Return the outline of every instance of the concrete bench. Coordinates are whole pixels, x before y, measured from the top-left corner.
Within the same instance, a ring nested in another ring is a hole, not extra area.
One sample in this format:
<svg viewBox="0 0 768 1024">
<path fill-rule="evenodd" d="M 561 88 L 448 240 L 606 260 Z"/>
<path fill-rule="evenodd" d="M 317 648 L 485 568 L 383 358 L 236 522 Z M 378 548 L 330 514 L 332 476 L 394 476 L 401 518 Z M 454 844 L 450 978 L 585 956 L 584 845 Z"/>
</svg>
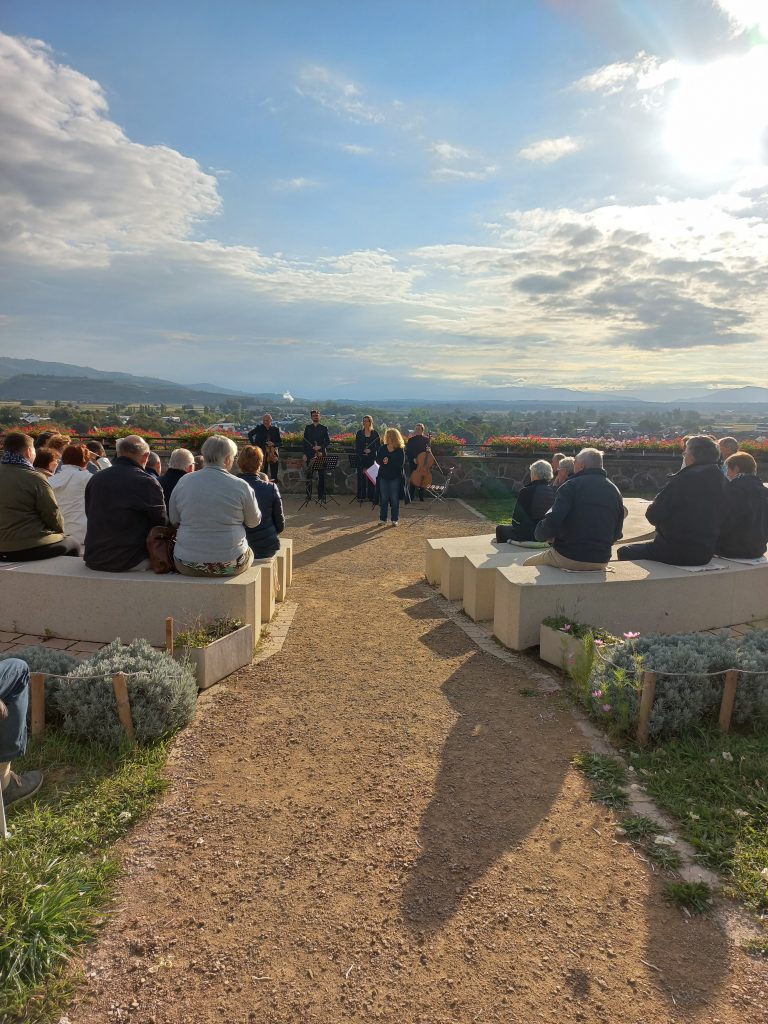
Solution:
<svg viewBox="0 0 768 1024">
<path fill-rule="evenodd" d="M 91 642 L 108 642 L 119 636 L 123 641 L 144 637 L 157 647 L 165 644 L 165 617 L 173 616 L 176 631 L 186 629 L 201 620 L 206 622 L 221 617 L 241 619 L 258 627 L 274 615 L 276 597 L 284 601 L 292 576 L 292 541 L 281 541 L 281 550 L 274 558 L 257 560 L 247 572 L 232 578 L 193 578 L 177 574 L 159 575 L 150 572 L 106 573 L 89 570 L 81 559 L 64 556 L 38 562 L 18 563 L 0 563 L 0 623 L 4 628 L 35 635 L 52 634 Z"/>
<path fill-rule="evenodd" d="M 499 641 L 513 650 L 522 650 L 539 643 L 539 627 L 545 617 L 563 613 L 577 621 L 600 626 L 618 634 L 628 631 L 671 633 L 696 631 L 754 621 L 768 616 L 768 565 L 750 566 L 731 563 L 718 571 L 689 572 L 681 568 L 648 561 L 610 562 L 608 571 L 568 572 L 546 566 L 509 565 L 495 569 L 493 631 Z"/>
</svg>

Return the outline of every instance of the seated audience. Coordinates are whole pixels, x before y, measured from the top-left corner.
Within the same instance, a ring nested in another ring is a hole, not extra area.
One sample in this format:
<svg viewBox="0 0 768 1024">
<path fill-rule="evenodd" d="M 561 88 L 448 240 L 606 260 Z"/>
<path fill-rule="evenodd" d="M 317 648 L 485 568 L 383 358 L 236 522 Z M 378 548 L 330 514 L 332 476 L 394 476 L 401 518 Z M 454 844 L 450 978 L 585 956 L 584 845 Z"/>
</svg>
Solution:
<svg viewBox="0 0 768 1024">
<path fill-rule="evenodd" d="M 63 521 L 53 492 L 47 479 L 34 469 L 35 450 L 32 438 L 19 432 L 10 432 L 5 436 L 4 450 L 0 464 L 0 561 L 30 561 L 77 553 L 75 542 L 65 539 Z"/>
<path fill-rule="evenodd" d="M 510 526 L 500 525 L 496 527 L 496 542 L 503 543 L 511 540 L 516 541 L 534 540 L 534 532 L 537 524 L 552 506 L 556 494 L 552 485 L 553 469 L 549 462 L 540 459 L 528 467 L 532 482 L 522 487 L 518 495 Z"/>
<path fill-rule="evenodd" d="M 728 475 L 725 463 L 728 458 L 739 451 L 739 443 L 737 439 L 730 436 L 726 436 L 717 441 L 719 453 L 719 459 L 721 470 L 728 480 Z"/>
<path fill-rule="evenodd" d="M 553 484 L 556 489 L 563 484 L 566 480 L 572 478 L 575 473 L 575 459 L 572 457 L 563 457 L 558 464 L 557 471 Z"/>
<path fill-rule="evenodd" d="M 749 453 L 737 452 L 727 458 L 725 464 L 729 481 L 725 489 L 725 512 L 721 529 L 716 545 L 716 553 L 724 557 L 749 559 L 762 557 L 768 546 L 768 492 L 757 475 L 756 461 Z"/>
<path fill-rule="evenodd" d="M 258 527 L 262 517 L 251 485 L 230 473 L 238 450 L 233 440 L 219 434 L 206 439 L 202 447 L 205 466 L 200 472 L 188 474 L 178 482 L 171 496 L 169 511 L 170 523 L 177 528 L 174 562 L 178 572 L 190 576 L 236 576 L 247 570 L 253 561 L 253 553 L 246 540 L 246 529 Z"/>
<path fill-rule="evenodd" d="M 39 433 L 35 442 L 36 449 L 40 450 L 47 447 L 47 443 L 50 438 L 58 434 L 58 431 L 47 430 Z"/>
<path fill-rule="evenodd" d="M 152 527 L 166 525 L 165 504 L 161 487 L 157 479 L 143 470 L 150 450 L 145 440 L 135 434 L 117 440 L 115 459 L 111 467 L 91 476 L 85 490 L 85 504 L 87 519 L 84 556 L 86 565 L 93 570 L 112 572 L 142 571 L 150 569 L 146 546 L 146 537 Z"/>
<path fill-rule="evenodd" d="M 36 455 L 33 463 L 33 467 L 44 476 L 48 478 L 52 477 L 55 473 L 59 465 L 60 459 L 58 453 L 50 449 L 36 449 Z"/>
<path fill-rule="evenodd" d="M 0 785 L 3 803 L 6 808 L 30 798 L 41 788 L 43 777 L 41 771 L 29 771 L 18 775 L 11 770 L 11 762 L 25 755 L 27 743 L 27 717 L 29 701 L 30 674 L 26 662 L 16 658 L 8 658 L 0 663 Z"/>
<path fill-rule="evenodd" d="M 262 518 L 258 527 L 246 529 L 246 538 L 255 558 L 267 558 L 275 554 L 280 548 L 279 534 L 284 531 L 285 521 L 281 497 L 278 487 L 260 472 L 263 462 L 263 453 L 258 446 L 247 445 L 240 452 L 237 458 L 237 465 L 240 472 L 240 479 L 245 480 L 253 489 Z"/>
<path fill-rule="evenodd" d="M 557 452 L 552 455 L 551 460 L 551 467 L 553 471 L 553 478 L 556 477 L 560 463 L 567 457 L 562 453 Z"/>
<path fill-rule="evenodd" d="M 653 541 L 627 545 L 618 549 L 619 560 L 647 559 L 675 565 L 705 565 L 713 556 L 725 513 L 725 494 L 728 484 L 718 466 L 718 445 L 713 439 L 703 435 L 692 435 L 686 443 L 683 468 L 671 476 L 668 482 L 646 510 L 646 518 L 657 530 Z"/>
<path fill-rule="evenodd" d="M 535 528 L 535 539 L 549 542 L 551 547 L 526 559 L 523 565 L 547 565 L 569 570 L 584 571 L 603 569 L 610 559 L 612 544 L 622 536 L 624 513 L 621 494 L 614 484 L 608 480 L 603 465 L 603 452 L 593 448 L 584 448 L 575 457 L 575 476 L 558 487 L 552 507 Z"/>
<path fill-rule="evenodd" d="M 103 469 L 110 468 L 111 464 L 110 460 L 107 458 L 103 444 L 98 441 L 93 440 L 85 442 L 90 454 L 89 472 L 94 472 Z"/>
<path fill-rule="evenodd" d="M 85 490 L 91 476 L 87 470 L 89 459 L 88 449 L 83 445 L 68 445 L 64 450 L 61 461 L 61 471 L 56 473 L 51 479 L 51 486 L 54 492 L 64 524 L 64 535 L 73 539 L 78 544 L 78 552 L 82 553 L 86 531 Z"/>
<path fill-rule="evenodd" d="M 195 471 L 201 471 L 205 466 L 205 458 L 201 455 L 196 455 L 194 461 Z"/>
<path fill-rule="evenodd" d="M 159 480 L 162 467 L 161 460 L 158 454 L 150 450 L 144 471 L 149 473 Z"/>
<path fill-rule="evenodd" d="M 195 459 L 192 453 L 186 449 L 180 448 L 172 451 L 169 459 L 167 471 L 160 477 L 160 481 L 167 507 L 170 501 L 170 496 L 179 480 L 188 473 L 194 471 L 195 465 Z"/>
<path fill-rule="evenodd" d="M 58 453 L 60 460 L 64 450 L 71 442 L 70 436 L 54 433 L 49 436 L 45 443 L 44 447 Z M 57 473 L 61 471 L 61 464 L 60 464 L 56 471 Z M 42 448 L 43 444 L 38 446 Z"/>
</svg>

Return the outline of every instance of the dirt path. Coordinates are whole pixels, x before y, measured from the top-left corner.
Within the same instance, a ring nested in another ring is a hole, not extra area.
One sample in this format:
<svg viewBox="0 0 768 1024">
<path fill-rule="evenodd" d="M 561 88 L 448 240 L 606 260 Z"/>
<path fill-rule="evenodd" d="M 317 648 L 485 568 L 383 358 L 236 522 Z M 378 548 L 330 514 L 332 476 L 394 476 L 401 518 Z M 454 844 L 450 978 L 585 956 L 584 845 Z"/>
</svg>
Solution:
<svg viewBox="0 0 768 1024">
<path fill-rule="evenodd" d="M 626 845 L 614 842 L 611 816 L 590 802 L 584 783 L 568 761 L 585 744 L 568 709 L 546 698 L 525 696 L 527 675 L 476 649 L 457 627 L 445 619 L 423 590 L 423 537 L 486 532 L 487 526 L 452 502 L 450 509 L 406 509 L 399 529 L 377 527 L 366 511 L 343 505 L 326 517 L 301 515 L 288 522 L 298 550 L 292 598 L 300 605 L 282 652 L 204 697 L 196 723 L 176 746 L 169 799 L 126 846 L 127 870 L 112 919 L 86 964 L 88 981 L 68 1015 L 71 1024 L 129 1020 L 141 1024 L 258 1022 L 262 1024 L 314 1024 L 374 1020 L 395 1024 L 556 1021 L 739 1024 L 768 1021 L 766 967 L 733 951 L 713 922 L 687 918 L 663 902 L 660 882 Z"/>
</svg>

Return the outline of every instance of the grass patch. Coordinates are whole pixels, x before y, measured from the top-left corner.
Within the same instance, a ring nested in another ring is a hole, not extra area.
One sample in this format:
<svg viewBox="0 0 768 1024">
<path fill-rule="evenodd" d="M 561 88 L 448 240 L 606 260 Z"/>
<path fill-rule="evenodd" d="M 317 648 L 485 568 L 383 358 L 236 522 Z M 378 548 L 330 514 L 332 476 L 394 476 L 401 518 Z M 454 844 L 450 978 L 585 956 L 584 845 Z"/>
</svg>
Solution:
<svg viewBox="0 0 768 1024">
<path fill-rule="evenodd" d="M 763 912 L 768 911 L 768 882 L 760 874 L 768 863 L 768 736 L 722 735 L 715 731 L 701 730 L 683 737 L 673 739 L 658 747 L 640 752 L 633 764 L 644 769 L 643 785 L 658 803 L 678 819 L 680 832 L 698 850 L 702 860 L 725 878 L 727 893 L 741 899 L 752 909 Z"/>
<path fill-rule="evenodd" d="M 507 525 L 511 523 L 517 499 L 514 493 L 506 493 L 502 495 L 487 497 L 474 497 L 466 502 L 483 515 L 492 523 L 499 525 Z"/>
<path fill-rule="evenodd" d="M 627 805 L 627 796 L 625 788 L 627 784 L 627 771 L 623 763 L 617 759 L 609 756 L 593 753 L 583 752 L 578 754 L 572 759 L 571 764 L 583 772 L 589 781 L 594 799 L 611 808 L 621 808 Z"/>
<path fill-rule="evenodd" d="M 15 769 L 41 768 L 47 777 L 38 800 L 9 811 L 10 843 L 0 845 L 0 1019 L 6 1024 L 44 1024 L 59 1015 L 69 987 L 61 972 L 77 946 L 91 938 L 100 925 L 119 865 L 109 847 L 153 807 L 165 784 L 162 772 L 167 757 L 167 744 L 116 751 L 78 741 L 51 731 L 42 740 L 31 741 L 26 758 L 13 764 Z"/>
<path fill-rule="evenodd" d="M 627 838 L 631 841 L 639 845 L 643 844 L 654 839 L 661 831 L 660 827 L 652 820 L 642 815 L 633 815 L 619 820 L 619 827 Z"/>
<path fill-rule="evenodd" d="M 712 907 L 712 889 L 704 882 L 684 882 L 670 882 L 666 884 L 664 896 L 666 900 L 690 912 L 699 914 L 707 912 Z"/>
</svg>

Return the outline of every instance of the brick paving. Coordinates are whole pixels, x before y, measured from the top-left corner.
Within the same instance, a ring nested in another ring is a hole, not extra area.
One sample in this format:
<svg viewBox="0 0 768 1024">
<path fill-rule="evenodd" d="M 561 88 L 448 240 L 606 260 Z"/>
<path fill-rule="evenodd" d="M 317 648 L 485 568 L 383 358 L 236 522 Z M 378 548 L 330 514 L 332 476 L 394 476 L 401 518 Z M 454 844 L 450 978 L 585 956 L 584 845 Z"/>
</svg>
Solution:
<svg viewBox="0 0 768 1024">
<path fill-rule="evenodd" d="M 82 660 L 106 646 L 106 643 L 95 643 L 66 638 L 50 637 L 46 638 L 35 635 L 6 631 L 0 631 L 0 653 L 11 655 L 17 654 L 25 648 L 35 645 L 43 646 L 54 650 L 65 651 L 78 660 Z"/>
</svg>

